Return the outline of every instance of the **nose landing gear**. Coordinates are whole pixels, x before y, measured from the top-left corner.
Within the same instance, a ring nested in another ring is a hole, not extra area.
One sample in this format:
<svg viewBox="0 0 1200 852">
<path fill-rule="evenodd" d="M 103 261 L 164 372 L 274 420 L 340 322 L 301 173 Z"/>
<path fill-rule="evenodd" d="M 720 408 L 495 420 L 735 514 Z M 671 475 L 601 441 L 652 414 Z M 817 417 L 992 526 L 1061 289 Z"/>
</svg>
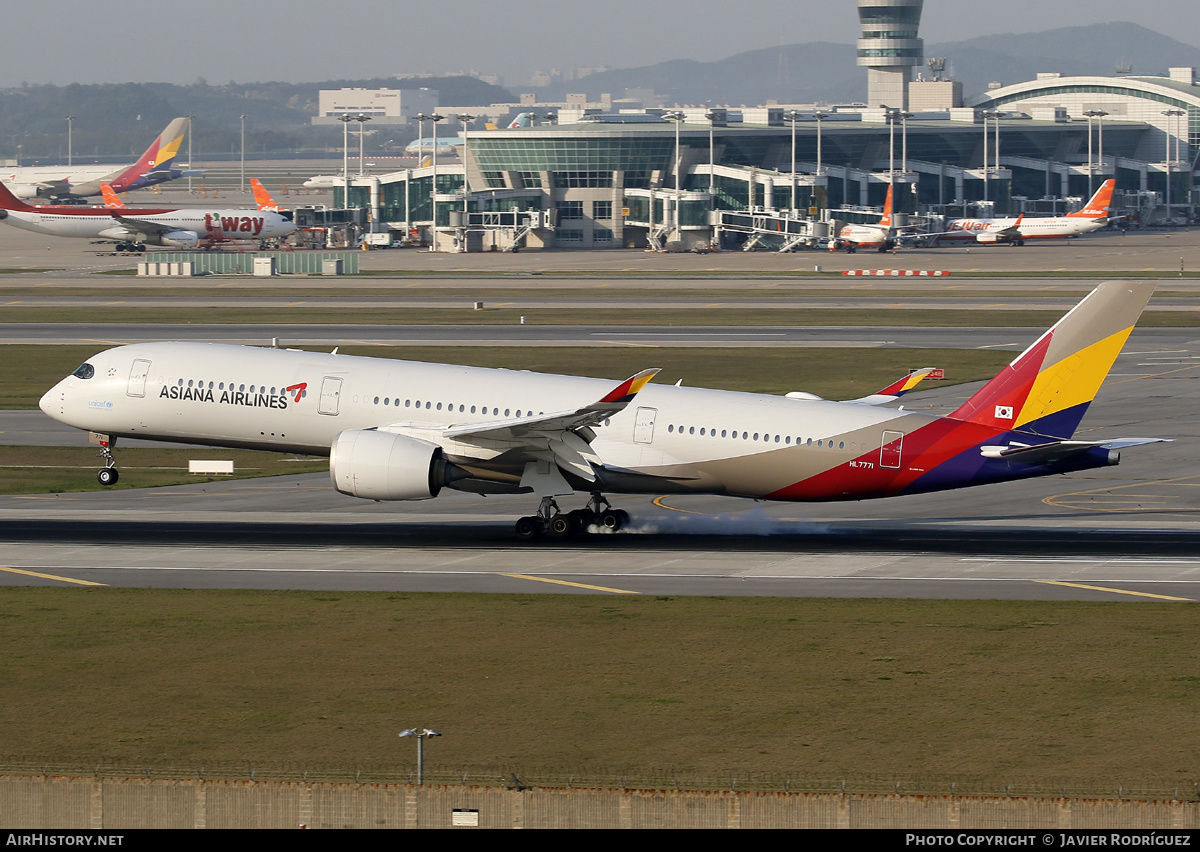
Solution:
<svg viewBox="0 0 1200 852">
<path fill-rule="evenodd" d="M 116 462 L 111 448 L 111 444 L 102 444 L 99 455 L 105 459 L 106 464 L 97 474 L 97 481 L 104 486 L 110 486 L 116 484 L 119 479 L 119 472 L 116 466 Z"/>
</svg>

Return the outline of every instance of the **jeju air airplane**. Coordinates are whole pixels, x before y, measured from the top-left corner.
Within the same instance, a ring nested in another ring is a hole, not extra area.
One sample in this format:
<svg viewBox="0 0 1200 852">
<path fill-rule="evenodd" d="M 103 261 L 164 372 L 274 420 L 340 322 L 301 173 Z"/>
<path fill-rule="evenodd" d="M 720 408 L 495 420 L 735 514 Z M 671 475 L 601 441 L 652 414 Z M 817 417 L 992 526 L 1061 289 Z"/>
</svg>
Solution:
<svg viewBox="0 0 1200 852">
<path fill-rule="evenodd" d="M 0 221 L 23 230 L 50 236 L 114 240 L 118 251 L 144 252 L 147 245 L 193 249 L 203 241 L 256 240 L 284 237 L 296 230 L 290 212 L 239 209 L 207 210 L 203 208 L 153 208 L 54 206 L 31 206 L 14 197 L 5 186 L 0 185 Z"/>
<path fill-rule="evenodd" d="M 872 397 L 846 402 L 653 384 L 654 368 L 621 381 L 244 346 L 173 342 L 124 345 L 98 353 L 43 395 L 39 407 L 53 419 L 90 432 L 108 462 L 97 478 L 106 486 L 119 480 L 112 447 L 123 437 L 329 456 L 332 485 L 343 494 L 379 502 L 434 499 L 443 488 L 479 494 L 525 494 L 541 498 L 537 514 L 516 521 L 516 535 L 528 539 L 620 528 L 630 518 L 604 495 L 646 493 L 708 494 L 776 501 L 843 501 L 932 492 L 1117 465 L 1121 449 L 1158 440 L 1142 438 L 1076 440 L 1072 437 L 1150 297 L 1154 283 L 1104 282 L 953 413 L 943 416 L 874 405 L 911 387 L 913 376 Z M 585 507 L 563 512 L 556 500 L 580 492 L 591 495 Z"/>
<path fill-rule="evenodd" d="M 932 242 L 959 240 L 971 240 L 984 244 L 1006 243 L 1018 246 L 1023 245 L 1026 239 L 1059 238 L 1073 237 L 1099 230 L 1108 224 L 1115 181 L 1109 178 L 1099 188 L 1086 205 L 1081 209 L 1061 217 L 1018 218 L 984 219 L 954 219 L 947 221 L 945 232 L 927 235 Z"/>
<path fill-rule="evenodd" d="M 39 166 L 10 168 L 0 172 L 0 181 L 17 197 L 23 199 L 81 199 L 101 194 L 100 182 L 108 183 L 116 193 L 144 188 L 183 177 L 203 175 L 203 170 L 179 170 L 174 164 L 189 124 L 189 118 L 181 117 L 173 120 L 134 164 L 123 166 Z"/>
<path fill-rule="evenodd" d="M 835 240 L 830 241 L 829 250 L 834 251 L 844 248 L 849 253 L 854 253 L 860 248 L 875 248 L 880 252 L 888 251 L 897 244 L 902 234 L 916 226 L 895 227 L 893 223 L 893 186 L 889 184 L 881 219 L 876 223 L 870 224 L 848 225 L 842 228 Z"/>
</svg>

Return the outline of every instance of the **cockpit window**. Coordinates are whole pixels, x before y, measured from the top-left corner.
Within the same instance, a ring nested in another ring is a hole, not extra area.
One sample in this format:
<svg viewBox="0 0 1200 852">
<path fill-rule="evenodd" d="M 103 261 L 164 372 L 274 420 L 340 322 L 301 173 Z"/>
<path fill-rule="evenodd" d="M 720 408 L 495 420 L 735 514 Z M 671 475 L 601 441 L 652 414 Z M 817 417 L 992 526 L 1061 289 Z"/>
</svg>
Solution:
<svg viewBox="0 0 1200 852">
<path fill-rule="evenodd" d="M 83 379 L 89 379 L 93 377 L 95 372 L 93 366 L 87 363 L 84 363 L 73 372 L 73 376 Z"/>
</svg>

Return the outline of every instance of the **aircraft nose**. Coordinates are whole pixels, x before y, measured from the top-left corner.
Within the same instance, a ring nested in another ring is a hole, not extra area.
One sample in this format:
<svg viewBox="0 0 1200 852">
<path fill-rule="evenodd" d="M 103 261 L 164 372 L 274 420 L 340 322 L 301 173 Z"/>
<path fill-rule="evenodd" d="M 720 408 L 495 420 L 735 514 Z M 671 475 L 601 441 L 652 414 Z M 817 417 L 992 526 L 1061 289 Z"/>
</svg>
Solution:
<svg viewBox="0 0 1200 852">
<path fill-rule="evenodd" d="M 39 408 L 48 416 L 55 417 L 56 413 L 61 413 L 61 393 L 60 386 L 57 384 L 44 394 L 39 401 Z"/>
</svg>

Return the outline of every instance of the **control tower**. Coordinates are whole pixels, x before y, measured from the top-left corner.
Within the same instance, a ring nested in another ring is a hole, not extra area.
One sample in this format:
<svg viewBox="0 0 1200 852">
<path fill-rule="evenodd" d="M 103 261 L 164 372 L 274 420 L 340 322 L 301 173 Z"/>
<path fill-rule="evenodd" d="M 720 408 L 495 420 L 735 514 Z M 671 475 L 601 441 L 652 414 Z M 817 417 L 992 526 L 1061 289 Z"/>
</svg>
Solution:
<svg viewBox="0 0 1200 852">
<path fill-rule="evenodd" d="M 923 40 L 917 37 L 924 0 L 856 0 L 861 24 L 861 35 L 857 42 L 858 65 L 868 67 L 868 106 L 875 107 L 908 108 L 907 89 L 912 76 L 911 67 L 923 65 Z"/>
</svg>

